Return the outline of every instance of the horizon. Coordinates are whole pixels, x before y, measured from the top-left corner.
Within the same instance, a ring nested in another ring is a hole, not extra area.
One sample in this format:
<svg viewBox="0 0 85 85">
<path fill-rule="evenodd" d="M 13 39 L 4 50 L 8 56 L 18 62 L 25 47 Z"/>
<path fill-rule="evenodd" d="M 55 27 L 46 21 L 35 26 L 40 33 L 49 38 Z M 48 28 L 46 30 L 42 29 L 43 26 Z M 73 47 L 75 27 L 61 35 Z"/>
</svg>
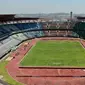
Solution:
<svg viewBox="0 0 85 85">
<path fill-rule="evenodd" d="M 63 12 L 53 12 L 55 13 L 48 12 L 50 13 L 1 13 L 0 15 L 11 15 L 12 14 L 19 15 L 24 14 L 22 15 L 26 14 L 30 14 L 28 15 L 33 14 L 70 14 L 70 11 L 69 13 Z M 85 14 L 85 13 L 73 13 L 72 11 L 73 15 L 80 14 Z"/>
</svg>

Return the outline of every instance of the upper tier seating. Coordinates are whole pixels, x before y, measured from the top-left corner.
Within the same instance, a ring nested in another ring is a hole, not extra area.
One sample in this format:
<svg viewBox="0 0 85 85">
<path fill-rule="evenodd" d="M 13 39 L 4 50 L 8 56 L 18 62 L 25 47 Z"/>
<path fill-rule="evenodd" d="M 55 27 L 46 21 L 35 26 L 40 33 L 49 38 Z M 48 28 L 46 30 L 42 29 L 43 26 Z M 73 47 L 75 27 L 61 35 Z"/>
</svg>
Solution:
<svg viewBox="0 0 85 85">
<path fill-rule="evenodd" d="M 23 24 L 19 23 L 21 24 L 14 24 L 15 26 L 19 28 L 19 30 L 28 30 L 26 29 L 30 30 L 37 29 L 41 29 L 39 25 L 41 24 L 35 23 L 21 23 Z"/>
<path fill-rule="evenodd" d="M 5 37 L 3 36 L 7 36 L 15 32 L 27 30 L 31 30 L 38 29 L 42 29 L 41 24 L 39 23 L 19 23 L 17 24 L 10 24 L 4 25 L 0 25 L 0 38 Z"/>
</svg>

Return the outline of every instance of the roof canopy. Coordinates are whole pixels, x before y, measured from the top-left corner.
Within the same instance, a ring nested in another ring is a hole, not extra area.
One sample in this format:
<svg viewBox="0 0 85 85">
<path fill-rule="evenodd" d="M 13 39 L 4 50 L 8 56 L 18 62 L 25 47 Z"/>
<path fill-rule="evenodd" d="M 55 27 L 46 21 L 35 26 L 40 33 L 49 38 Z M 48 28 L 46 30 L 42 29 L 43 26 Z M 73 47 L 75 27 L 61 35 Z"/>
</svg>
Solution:
<svg viewBox="0 0 85 85">
<path fill-rule="evenodd" d="M 80 20 L 85 20 L 85 17 L 78 16 L 77 19 Z"/>
<path fill-rule="evenodd" d="M 3 14 L 5 15 L 0 15 L 0 22 L 13 21 L 26 20 L 38 20 L 40 18 L 33 18 L 23 17 L 19 17 L 15 18 L 15 14 Z"/>
<path fill-rule="evenodd" d="M 0 22 L 3 21 L 12 20 L 13 19 L 15 15 L 13 14 L 10 15 L 8 14 L 4 15 L 0 15 Z"/>
</svg>

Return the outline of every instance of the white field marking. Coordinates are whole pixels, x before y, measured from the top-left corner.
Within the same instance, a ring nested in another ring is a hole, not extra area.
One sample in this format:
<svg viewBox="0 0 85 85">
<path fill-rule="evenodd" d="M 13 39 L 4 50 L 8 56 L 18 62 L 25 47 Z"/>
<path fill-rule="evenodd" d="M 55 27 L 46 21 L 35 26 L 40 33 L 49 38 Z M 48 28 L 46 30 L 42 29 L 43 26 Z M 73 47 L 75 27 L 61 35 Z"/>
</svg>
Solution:
<svg viewBox="0 0 85 85">
<path fill-rule="evenodd" d="M 82 44 L 80 40 L 76 40 L 72 42 L 74 42 L 77 41 L 75 42 L 79 42 L 79 43 L 82 47 L 84 50 L 85 48 Z"/>
<path fill-rule="evenodd" d="M 15 81 L 20 83 L 22 82 L 20 82 L 13 77 L 12 77 L 8 71 L 8 69 L 6 69 L 7 72 L 9 76 L 15 80 Z M 33 45 L 29 51 L 36 45 L 37 44 Z M 58 72 L 60 76 L 60 69 L 58 69 Z M 24 57 L 20 60 L 22 61 L 24 58 Z M 79 40 L 78 42 L 81 44 Z M 22 83 L 23 84 L 25 85 L 26 84 Z M 85 49 L 83 46 L 82 47 Z"/>
<path fill-rule="evenodd" d="M 23 61 L 23 59 L 26 57 L 27 54 L 33 49 L 33 47 L 35 47 L 37 43 L 38 42 L 40 41 L 40 39 L 37 40 L 36 43 L 31 47 L 31 49 L 26 53 L 26 55 L 24 55 L 24 57 L 20 60 L 20 62 L 18 63 L 19 64 L 21 61 Z M 80 45 L 82 46 L 83 49 L 85 49 L 84 46 L 81 44 L 80 39 L 77 40 L 75 40 L 71 42 L 79 42 Z M 46 66 L 42 66 L 42 67 L 46 67 Z M 69 41 L 68 39 L 67 41 Z M 35 68 L 36 66 L 34 66 Z M 31 67 L 31 66 L 28 66 Z M 53 66 L 56 67 L 56 66 Z M 59 66 L 59 67 L 61 67 Z M 67 67 L 69 67 L 67 66 Z M 37 66 L 38 67 L 38 66 Z M 47 67 L 48 67 L 48 66 Z M 50 67 L 50 66 L 49 66 Z"/>
<path fill-rule="evenodd" d="M 9 76 L 18 83 L 20 83 L 24 85 L 27 85 L 23 83 L 18 81 L 19 80 L 15 80 L 17 79 L 12 76 L 11 75 L 8 70 L 8 68 L 6 68 L 6 70 Z M 22 42 L 21 44 L 23 44 Z"/>
<path fill-rule="evenodd" d="M 85 48 L 84 46 L 83 46 L 81 41 L 78 41 L 82 47 L 84 50 Z"/>
<path fill-rule="evenodd" d="M 60 73 L 61 69 L 58 69 L 58 75 L 61 75 L 61 71 Z"/>
<path fill-rule="evenodd" d="M 80 40 L 75 41 L 77 42 L 81 45 L 84 50 L 85 50 L 85 47 L 83 46 L 81 40 L 82 42 L 81 38 Z"/>
<path fill-rule="evenodd" d="M 33 45 L 32 46 L 29 50 L 24 56 L 18 63 L 19 67 L 20 65 L 19 66 L 20 63 L 21 62 L 26 58 L 26 54 L 27 56 L 29 52 L 36 46 L 37 42 L 40 42 L 38 41 Z"/>
<path fill-rule="evenodd" d="M 9 57 L 4 61 L 11 61 L 13 58 L 14 57 Z"/>
<path fill-rule="evenodd" d="M 83 70 L 84 72 L 85 70 L 85 69 Z"/>
<path fill-rule="evenodd" d="M 25 55 L 24 56 L 22 59 L 20 59 L 20 61 L 17 64 L 19 65 L 20 62 L 24 59 Z M 28 43 L 31 43 L 31 41 L 28 42 Z M 24 45 L 25 42 L 22 43 Z M 31 48 L 33 48 L 31 47 Z M 27 42 L 27 41 L 26 41 Z"/>
<path fill-rule="evenodd" d="M 33 48 L 33 47 L 37 46 L 36 45 L 38 41 L 39 43 L 40 39 L 35 39 L 37 40 L 35 44 L 33 45 L 32 46 L 28 52 L 27 52 L 25 56 L 24 54 L 24 56 L 17 64 L 19 65 L 22 60 L 23 62 L 23 60 L 26 56 Z M 79 39 L 71 42 L 76 42 L 74 41 L 79 42 L 83 49 L 85 49 L 83 45 L 81 43 Z M 69 41 L 68 39 L 67 41 Z M 33 40 L 34 40 L 34 39 L 33 38 Z M 42 65 L 42 67 L 43 67 L 43 66 Z"/>
</svg>

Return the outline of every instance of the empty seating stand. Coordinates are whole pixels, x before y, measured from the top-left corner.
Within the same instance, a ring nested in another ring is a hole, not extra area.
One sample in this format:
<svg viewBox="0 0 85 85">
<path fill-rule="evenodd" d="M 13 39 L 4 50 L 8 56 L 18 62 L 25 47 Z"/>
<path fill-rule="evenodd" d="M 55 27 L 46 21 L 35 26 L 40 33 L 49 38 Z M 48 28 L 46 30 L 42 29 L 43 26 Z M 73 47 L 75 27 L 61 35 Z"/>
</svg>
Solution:
<svg viewBox="0 0 85 85">
<path fill-rule="evenodd" d="M 41 25 L 38 23 L 18 23 L 16 24 L 10 24 L 4 25 L 0 25 L 0 40 L 1 38 L 0 43 L 0 58 L 5 54 L 7 53 L 14 47 L 20 43 L 24 40 L 31 38 L 40 37 L 40 36 L 44 36 L 44 35 L 43 31 L 31 31 L 32 30 L 37 29 L 42 29 Z M 24 31 L 25 30 L 30 30 L 30 31 L 30 32 L 26 32 L 20 33 L 22 32 L 18 33 L 20 31 Z M 5 35 L 6 37 L 4 40 Z"/>
<path fill-rule="evenodd" d="M 53 36 L 51 35 L 58 36 L 58 35 L 61 36 L 59 35 L 64 36 L 62 35 L 66 36 L 70 36 L 77 37 L 85 38 L 85 22 L 79 22 L 75 24 L 72 31 L 60 31 L 56 30 L 58 31 L 53 30 L 55 31 L 51 30 L 50 31 L 48 30 L 43 32 L 42 29 L 42 24 L 40 23 L 33 22 L 31 23 L 18 23 L 14 24 L 0 25 L 0 58 L 6 53 L 11 50 L 12 47 L 14 47 L 20 43 L 24 40 L 26 40 L 32 38 L 46 36 Z M 61 24 L 61 28 L 59 25 L 57 28 L 57 25 L 50 26 L 50 29 L 55 29 L 53 28 L 60 29 L 65 29 L 67 25 L 67 23 L 63 24 Z M 82 30 L 84 31 L 79 31 Z M 26 31 L 27 30 L 29 31 Z M 34 30 L 36 31 L 33 31 Z"/>
</svg>

